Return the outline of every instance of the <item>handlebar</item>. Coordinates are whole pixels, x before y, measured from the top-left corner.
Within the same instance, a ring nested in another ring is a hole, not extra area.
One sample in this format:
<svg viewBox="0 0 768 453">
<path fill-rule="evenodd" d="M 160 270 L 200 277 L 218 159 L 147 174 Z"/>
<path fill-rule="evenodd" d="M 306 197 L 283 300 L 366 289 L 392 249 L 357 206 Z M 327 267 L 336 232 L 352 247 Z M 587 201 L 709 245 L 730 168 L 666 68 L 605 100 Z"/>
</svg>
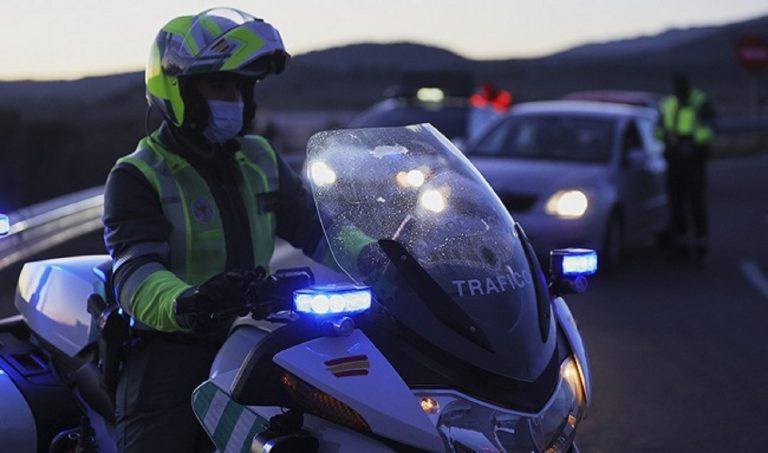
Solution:
<svg viewBox="0 0 768 453">
<path fill-rule="evenodd" d="M 244 304 L 239 307 L 231 307 L 211 313 L 211 319 L 230 317 L 234 315 L 244 316 L 249 313 L 255 318 L 262 319 L 280 311 L 292 309 L 292 295 L 294 291 L 314 284 L 315 280 L 311 268 L 307 267 L 282 269 L 265 278 L 255 278 L 250 281 L 245 292 Z"/>
</svg>

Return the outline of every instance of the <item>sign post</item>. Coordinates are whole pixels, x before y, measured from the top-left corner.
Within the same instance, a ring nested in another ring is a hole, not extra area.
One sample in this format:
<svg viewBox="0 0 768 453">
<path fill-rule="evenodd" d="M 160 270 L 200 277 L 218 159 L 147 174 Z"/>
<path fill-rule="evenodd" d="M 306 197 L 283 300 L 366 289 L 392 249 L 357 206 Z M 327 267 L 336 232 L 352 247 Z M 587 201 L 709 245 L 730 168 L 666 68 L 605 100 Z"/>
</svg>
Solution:
<svg viewBox="0 0 768 453">
<path fill-rule="evenodd" d="M 736 44 L 736 49 L 737 57 L 740 63 L 750 74 L 750 109 L 753 116 L 757 116 L 759 112 L 759 97 L 758 74 L 768 66 L 768 39 L 760 36 L 745 36 L 738 40 Z"/>
</svg>

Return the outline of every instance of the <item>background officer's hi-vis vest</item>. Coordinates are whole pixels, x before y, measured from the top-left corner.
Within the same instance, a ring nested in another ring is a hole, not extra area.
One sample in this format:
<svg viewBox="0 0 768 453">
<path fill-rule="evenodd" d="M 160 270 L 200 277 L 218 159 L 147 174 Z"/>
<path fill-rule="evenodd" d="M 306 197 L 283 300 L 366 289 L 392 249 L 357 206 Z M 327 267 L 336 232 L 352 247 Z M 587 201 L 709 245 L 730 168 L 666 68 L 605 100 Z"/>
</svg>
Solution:
<svg viewBox="0 0 768 453">
<path fill-rule="evenodd" d="M 664 128 L 668 134 L 673 134 L 676 138 L 687 137 L 691 137 L 696 145 L 706 145 L 710 143 L 713 137 L 712 129 L 706 124 L 703 125 L 699 117 L 701 109 L 706 102 L 706 97 L 701 91 L 693 89 L 690 94 L 688 103 L 681 106 L 676 96 L 670 96 L 664 99 L 661 105 L 661 111 Z"/>
<path fill-rule="evenodd" d="M 141 171 L 157 192 L 165 218 L 173 225 L 169 240 L 168 260 L 171 272 L 190 285 L 198 285 L 212 276 L 225 270 L 226 260 L 224 233 L 220 214 L 208 185 L 185 159 L 163 148 L 155 137 L 143 139 L 133 153 L 118 160 L 118 164 L 125 162 L 134 166 Z M 275 152 L 266 140 L 259 136 L 248 136 L 238 139 L 241 149 L 234 154 L 239 170 L 236 182 L 249 218 L 254 265 L 267 269 L 275 246 L 274 240 L 276 224 L 274 213 L 266 211 L 260 204 L 259 195 L 277 190 L 279 181 Z M 119 298 L 122 305 L 130 311 L 134 297 L 145 279 L 153 273 L 164 269 L 158 263 L 150 263 L 139 268 L 128 277 L 120 290 Z M 150 249 L 158 244 L 136 244 L 132 247 Z"/>
</svg>

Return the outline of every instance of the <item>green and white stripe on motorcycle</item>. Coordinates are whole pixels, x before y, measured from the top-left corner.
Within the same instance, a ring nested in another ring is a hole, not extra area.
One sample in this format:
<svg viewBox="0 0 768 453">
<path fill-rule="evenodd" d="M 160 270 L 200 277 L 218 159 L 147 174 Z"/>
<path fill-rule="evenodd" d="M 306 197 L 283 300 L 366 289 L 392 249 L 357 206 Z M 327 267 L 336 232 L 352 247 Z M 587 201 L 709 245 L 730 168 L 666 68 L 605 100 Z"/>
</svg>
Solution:
<svg viewBox="0 0 768 453">
<path fill-rule="evenodd" d="M 233 401 L 230 395 L 209 380 L 198 387 L 192 394 L 192 404 L 194 413 L 218 450 L 223 453 L 250 452 L 253 437 L 268 428 L 268 421 L 248 408 Z"/>
</svg>

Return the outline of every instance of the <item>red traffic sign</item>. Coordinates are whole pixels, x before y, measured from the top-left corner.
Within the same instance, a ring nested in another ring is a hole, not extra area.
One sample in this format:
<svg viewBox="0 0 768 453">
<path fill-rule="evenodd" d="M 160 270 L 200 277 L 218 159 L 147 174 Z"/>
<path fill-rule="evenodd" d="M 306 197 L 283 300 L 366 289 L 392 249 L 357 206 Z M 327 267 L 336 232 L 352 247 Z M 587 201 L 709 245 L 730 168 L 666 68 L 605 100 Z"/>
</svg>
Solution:
<svg viewBox="0 0 768 453">
<path fill-rule="evenodd" d="M 750 72 L 757 73 L 768 66 L 768 40 L 759 36 L 747 36 L 738 40 L 736 46 L 737 57 L 741 65 Z"/>
</svg>

